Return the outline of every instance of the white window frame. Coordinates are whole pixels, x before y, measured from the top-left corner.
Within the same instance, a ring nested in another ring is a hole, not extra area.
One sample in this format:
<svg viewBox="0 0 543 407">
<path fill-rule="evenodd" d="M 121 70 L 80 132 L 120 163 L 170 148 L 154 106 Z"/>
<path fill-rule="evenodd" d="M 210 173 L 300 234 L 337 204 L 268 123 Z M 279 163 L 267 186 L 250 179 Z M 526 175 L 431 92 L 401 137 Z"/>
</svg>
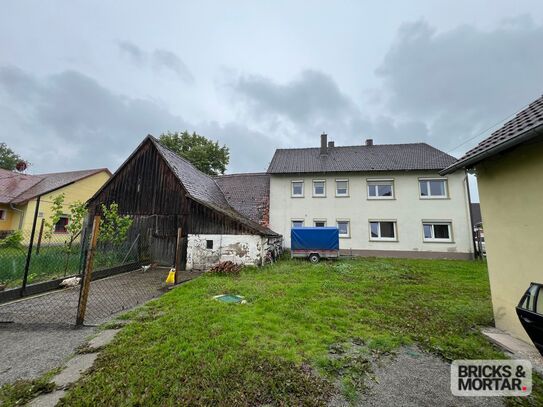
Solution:
<svg viewBox="0 0 543 407">
<path fill-rule="evenodd" d="M 316 227 L 317 227 L 316 224 L 318 222 L 323 222 L 324 224 L 323 228 L 324 227 L 328 226 L 327 225 L 327 221 L 326 219 L 318 218 L 317 219 L 313 219 L 313 226 Z"/>
<path fill-rule="evenodd" d="M 335 182 L 336 182 L 335 195 L 337 197 L 348 197 L 349 195 L 349 180 L 347 179 L 336 179 Z M 347 185 L 345 194 L 342 194 L 338 193 L 338 182 L 346 182 Z"/>
<path fill-rule="evenodd" d="M 0 220 L 6 220 L 7 214 L 7 210 L 5 209 L 0 209 Z"/>
<path fill-rule="evenodd" d="M 336 221 L 336 225 L 338 228 L 339 230 L 339 223 L 347 223 L 347 234 L 341 234 L 341 232 L 339 233 L 339 237 L 342 238 L 350 238 L 351 236 L 350 231 L 351 233 L 350 220 L 348 219 L 337 219 Z"/>
<path fill-rule="evenodd" d="M 366 191 L 367 189 L 367 200 L 395 200 L 395 190 L 394 179 L 367 179 L 366 182 L 367 186 Z M 373 185 L 387 185 L 391 186 L 392 196 L 370 196 L 370 186 Z"/>
<path fill-rule="evenodd" d="M 305 186 L 304 180 L 292 180 L 291 183 L 291 197 L 294 198 L 304 198 Z M 294 194 L 294 184 L 297 183 L 301 183 L 302 189 L 302 190 L 301 194 Z"/>
<path fill-rule="evenodd" d="M 312 196 L 315 197 L 319 198 L 322 197 L 326 197 L 326 180 L 321 179 L 317 179 L 312 181 Z M 317 194 L 315 191 L 315 184 L 317 183 L 322 183 L 323 185 L 323 193 L 321 194 Z"/>
<path fill-rule="evenodd" d="M 295 219 L 291 219 L 291 228 L 295 227 L 294 226 L 293 223 L 296 222 L 300 222 L 302 223 L 302 227 L 305 226 L 305 219 L 297 218 L 293 218 Z"/>
<path fill-rule="evenodd" d="M 453 237 L 453 230 L 452 221 L 426 220 L 422 220 L 422 232 L 423 242 L 436 243 L 442 242 L 445 243 L 449 243 L 454 242 Z M 444 225 L 448 226 L 449 238 L 435 238 L 435 233 L 434 226 L 437 225 Z M 432 238 L 426 238 L 424 229 L 425 225 L 432 225 Z"/>
<path fill-rule="evenodd" d="M 398 240 L 398 236 L 397 221 L 392 219 L 371 219 L 368 221 L 369 235 L 369 240 L 372 241 L 397 242 Z M 380 237 L 381 234 L 380 223 L 391 223 L 393 224 L 394 236 L 393 238 L 385 237 Z M 380 235 L 377 237 L 373 237 L 372 234 L 371 227 L 371 223 L 379 223 L 378 234 Z"/>
<path fill-rule="evenodd" d="M 448 178 L 433 178 L 419 178 L 418 181 L 419 199 L 449 199 Z M 431 195 L 430 181 L 440 181 L 444 182 L 444 189 L 445 195 Z M 426 183 L 428 193 L 427 197 L 422 195 L 421 186 L 422 181 Z"/>
</svg>

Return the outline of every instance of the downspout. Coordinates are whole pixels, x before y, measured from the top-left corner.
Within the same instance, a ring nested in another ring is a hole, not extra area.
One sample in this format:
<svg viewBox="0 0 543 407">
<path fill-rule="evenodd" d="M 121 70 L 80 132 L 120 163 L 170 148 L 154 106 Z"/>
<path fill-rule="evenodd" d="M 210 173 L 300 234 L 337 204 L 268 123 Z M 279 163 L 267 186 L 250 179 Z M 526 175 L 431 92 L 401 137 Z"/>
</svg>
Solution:
<svg viewBox="0 0 543 407">
<path fill-rule="evenodd" d="M 22 210 L 17 208 L 16 209 L 13 203 L 10 203 L 10 208 L 15 211 L 20 213 L 20 217 L 19 221 L 18 230 L 21 230 L 22 228 L 24 217 L 24 213 L 26 213 Z"/>
<path fill-rule="evenodd" d="M 473 251 L 476 257 L 479 257 L 478 249 L 475 240 L 474 231 L 473 216 L 471 208 L 471 197 L 469 185 L 469 180 L 468 175 L 465 171 L 465 176 L 464 180 L 466 188 L 468 201 L 468 212 L 470 220 L 470 234 L 472 245 Z"/>
</svg>

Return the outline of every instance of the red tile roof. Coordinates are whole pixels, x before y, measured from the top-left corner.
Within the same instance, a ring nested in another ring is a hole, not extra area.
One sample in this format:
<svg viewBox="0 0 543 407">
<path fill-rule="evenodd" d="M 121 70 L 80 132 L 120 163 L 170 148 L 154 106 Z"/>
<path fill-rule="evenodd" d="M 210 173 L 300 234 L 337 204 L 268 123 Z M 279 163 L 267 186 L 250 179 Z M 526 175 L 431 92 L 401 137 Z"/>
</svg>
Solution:
<svg viewBox="0 0 543 407">
<path fill-rule="evenodd" d="M 36 197 L 55 190 L 103 171 L 111 172 L 106 168 L 85 170 L 34 175 L 21 174 L 0 169 L 0 203 L 8 204 L 6 203 L 20 204 Z"/>
</svg>

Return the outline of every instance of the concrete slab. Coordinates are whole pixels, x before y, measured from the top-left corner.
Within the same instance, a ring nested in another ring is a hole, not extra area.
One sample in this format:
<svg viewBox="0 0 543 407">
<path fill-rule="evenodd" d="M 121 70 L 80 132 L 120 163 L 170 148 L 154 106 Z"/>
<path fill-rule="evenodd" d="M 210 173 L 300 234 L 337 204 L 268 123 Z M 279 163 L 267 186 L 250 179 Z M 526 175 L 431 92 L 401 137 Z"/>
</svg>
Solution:
<svg viewBox="0 0 543 407">
<path fill-rule="evenodd" d="M 543 375 L 543 358 L 534 346 L 512 336 L 506 332 L 495 328 L 483 328 L 482 332 L 489 340 L 509 353 L 510 353 L 512 358 L 529 360 L 532 364 L 533 369 Z"/>
<path fill-rule="evenodd" d="M 57 390 L 57 391 L 39 396 L 27 404 L 28 407 L 54 407 L 65 394 L 65 390 Z"/>
<path fill-rule="evenodd" d="M 115 336 L 121 329 L 108 329 L 103 331 L 102 331 L 95 337 L 89 341 L 88 347 L 92 350 L 97 350 L 108 344 L 113 340 Z"/>
<path fill-rule="evenodd" d="M 68 361 L 64 370 L 55 376 L 54 376 L 52 380 L 58 388 L 63 388 L 70 384 L 75 383 L 82 375 L 86 371 L 92 366 L 98 354 L 96 353 L 87 353 L 78 355 Z"/>
</svg>

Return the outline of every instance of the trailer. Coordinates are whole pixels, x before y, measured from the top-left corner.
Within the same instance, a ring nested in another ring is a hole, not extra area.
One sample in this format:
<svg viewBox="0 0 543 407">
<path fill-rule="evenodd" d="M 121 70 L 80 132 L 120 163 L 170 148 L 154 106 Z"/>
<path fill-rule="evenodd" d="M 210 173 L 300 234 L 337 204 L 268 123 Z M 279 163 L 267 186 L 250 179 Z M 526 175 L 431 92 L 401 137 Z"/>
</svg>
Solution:
<svg viewBox="0 0 543 407">
<path fill-rule="evenodd" d="M 318 263 L 321 258 L 339 258 L 339 229 L 336 227 L 295 227 L 291 229 L 291 258 L 308 258 L 311 263 Z"/>
</svg>

